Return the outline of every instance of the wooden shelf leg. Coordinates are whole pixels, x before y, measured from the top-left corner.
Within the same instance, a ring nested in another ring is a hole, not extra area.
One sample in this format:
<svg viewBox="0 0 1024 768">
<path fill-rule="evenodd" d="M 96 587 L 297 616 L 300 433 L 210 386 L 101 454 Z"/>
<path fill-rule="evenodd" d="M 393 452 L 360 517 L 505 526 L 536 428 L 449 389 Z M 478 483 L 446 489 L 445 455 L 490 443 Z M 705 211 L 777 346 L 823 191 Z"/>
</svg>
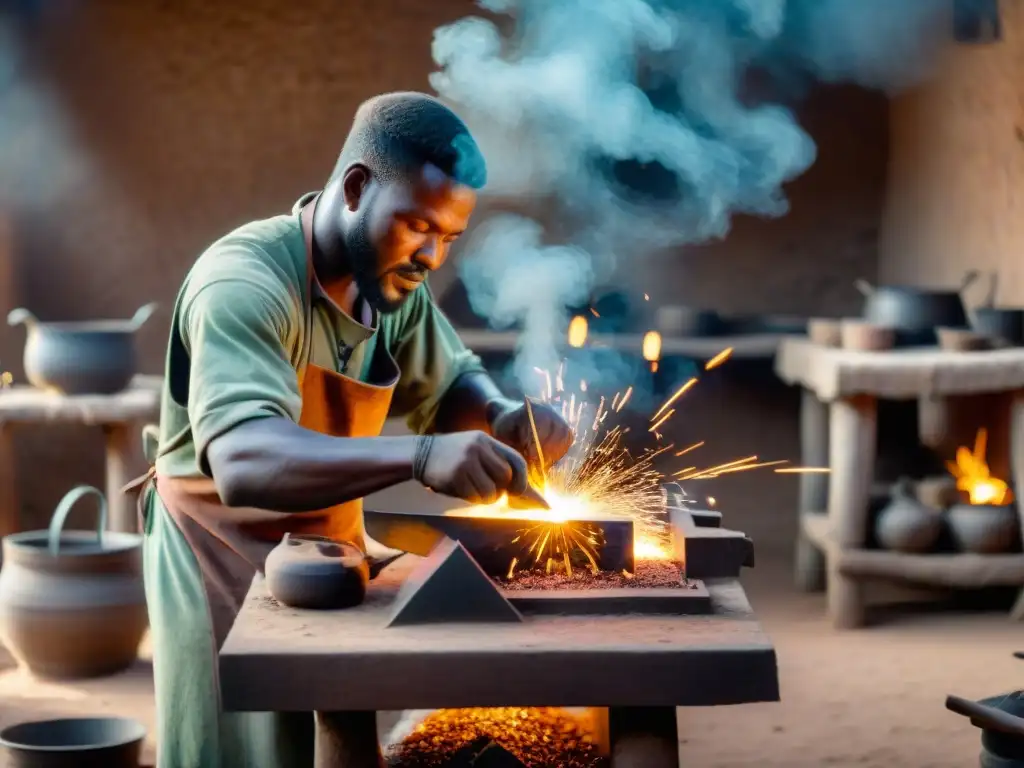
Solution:
<svg viewBox="0 0 1024 768">
<path fill-rule="evenodd" d="M 0 537 L 18 532 L 20 528 L 20 511 L 18 495 L 13 435 L 13 425 L 0 421 Z"/>
<path fill-rule="evenodd" d="M 132 459 L 132 447 L 134 443 L 131 438 L 130 426 L 126 424 L 111 424 L 103 426 L 106 442 L 106 492 L 109 515 L 109 530 L 120 532 L 137 532 L 137 515 L 131 499 L 120 491 L 132 478 L 131 469 L 134 463 Z"/>
<path fill-rule="evenodd" d="M 347 711 L 343 712 L 315 712 L 316 735 L 314 768 L 384 768 L 385 764 L 379 741 L 375 711 Z"/>
<path fill-rule="evenodd" d="M 800 419 L 801 462 L 804 466 L 823 467 L 829 465 L 829 408 L 812 392 L 805 389 L 802 393 Z M 806 535 L 801 524 L 798 528 L 794 565 L 794 578 L 797 589 L 806 592 L 821 592 L 825 587 L 825 556 Z M 823 511 L 827 505 L 828 483 L 828 474 L 806 473 L 799 477 L 799 509 L 801 515 Z"/>
<path fill-rule="evenodd" d="M 1024 530 L 1024 500 L 1020 499 L 1024 488 L 1024 390 L 1020 390 L 1013 393 L 1011 402 L 1010 423 L 1010 460 L 1013 485 L 1016 490 L 1018 518 L 1021 522 L 1021 529 Z M 1011 618 L 1016 621 L 1024 620 L 1024 590 L 1023 588 L 1011 612 Z"/>
<path fill-rule="evenodd" d="M 608 735 L 611 758 L 609 768 L 679 768 L 679 744 L 676 709 L 672 707 L 610 707 L 608 711 Z"/>
<path fill-rule="evenodd" d="M 864 546 L 867 534 L 868 514 L 877 429 L 877 400 L 867 395 L 835 401 L 830 405 L 829 446 L 831 473 L 828 498 L 828 509 L 837 548 L 855 548 Z M 828 564 L 828 602 L 830 614 L 835 628 L 857 628 L 865 623 L 863 586 L 850 577 L 840 574 L 835 566 L 836 558 L 826 553 Z"/>
</svg>

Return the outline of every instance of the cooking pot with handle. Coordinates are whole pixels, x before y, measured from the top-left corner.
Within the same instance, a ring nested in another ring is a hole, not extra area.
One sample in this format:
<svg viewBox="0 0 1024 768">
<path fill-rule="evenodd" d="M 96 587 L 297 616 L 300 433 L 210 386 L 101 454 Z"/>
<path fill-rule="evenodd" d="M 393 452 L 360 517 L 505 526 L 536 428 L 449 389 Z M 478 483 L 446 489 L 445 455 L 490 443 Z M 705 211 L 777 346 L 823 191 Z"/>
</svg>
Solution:
<svg viewBox="0 0 1024 768">
<path fill-rule="evenodd" d="M 895 329 L 897 346 L 933 345 L 937 343 L 935 329 L 939 327 L 958 328 L 968 328 L 968 319 L 961 293 L 978 279 L 979 273 L 972 270 L 966 274 L 958 290 L 938 290 L 896 285 L 874 286 L 864 280 L 857 280 L 855 285 L 865 298 L 863 317 L 870 322 Z"/>
</svg>

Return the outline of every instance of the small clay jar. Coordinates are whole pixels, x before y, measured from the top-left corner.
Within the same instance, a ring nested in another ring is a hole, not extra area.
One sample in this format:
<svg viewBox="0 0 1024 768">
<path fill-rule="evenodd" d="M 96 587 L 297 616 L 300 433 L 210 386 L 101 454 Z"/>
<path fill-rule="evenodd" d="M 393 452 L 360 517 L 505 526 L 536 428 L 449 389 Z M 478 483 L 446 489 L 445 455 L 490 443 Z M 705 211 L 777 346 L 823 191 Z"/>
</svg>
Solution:
<svg viewBox="0 0 1024 768">
<path fill-rule="evenodd" d="M 838 319 L 824 318 L 813 318 L 808 321 L 808 336 L 813 343 L 823 346 L 830 347 L 839 347 L 842 342 L 841 323 Z"/>
<path fill-rule="evenodd" d="M 366 558 L 362 551 L 352 543 L 337 541 L 322 536 L 285 534 L 280 544 L 268 556 L 264 567 L 269 593 L 281 603 L 290 607 L 323 610 L 347 608 L 359 605 L 365 598 L 369 572 Z"/>
<path fill-rule="evenodd" d="M 841 346 L 846 349 L 862 351 L 881 351 L 893 349 L 896 337 L 895 331 L 891 328 L 866 321 L 857 319 L 848 319 L 841 322 Z"/>
<path fill-rule="evenodd" d="M 935 511 L 922 504 L 914 495 L 911 481 L 902 478 L 896 485 L 890 503 L 880 512 L 876 527 L 876 536 L 880 544 L 886 549 L 898 552 L 919 554 L 928 552 L 934 547 L 942 531 L 943 523 L 941 516 Z"/>
<path fill-rule="evenodd" d="M 950 508 L 947 513 L 947 519 L 954 541 L 963 552 L 978 554 L 998 554 L 1013 551 L 1017 543 L 1020 531 L 1020 525 L 1015 503 L 1004 505 L 974 505 L 967 503 L 961 503 Z"/>
<path fill-rule="evenodd" d="M 947 351 L 979 351 L 992 349 L 993 341 L 989 336 L 970 329 L 952 328 L 936 328 L 938 341 L 940 348 Z"/>
</svg>

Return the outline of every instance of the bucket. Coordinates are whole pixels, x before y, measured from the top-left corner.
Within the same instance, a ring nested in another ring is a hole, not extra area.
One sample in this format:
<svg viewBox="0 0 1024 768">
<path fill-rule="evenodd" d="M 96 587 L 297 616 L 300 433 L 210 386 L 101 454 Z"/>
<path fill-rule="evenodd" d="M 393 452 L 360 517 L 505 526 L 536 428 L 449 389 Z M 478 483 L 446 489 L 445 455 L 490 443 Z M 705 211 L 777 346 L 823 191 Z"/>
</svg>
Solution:
<svg viewBox="0 0 1024 768">
<path fill-rule="evenodd" d="M 142 744 L 146 734 L 145 727 L 133 719 L 108 717 L 104 718 L 74 718 L 27 722 L 0 729 L 0 745 L 6 754 L 6 765 L 12 768 L 138 768 Z"/>
<path fill-rule="evenodd" d="M 106 499 L 100 491 L 90 486 L 76 486 L 60 501 L 47 531 L 32 531 L 9 535 L 3 538 L 3 567 L 0 571 L 0 638 L 22 664 L 39 677 L 64 680 L 108 675 L 131 666 L 137 655 L 137 649 L 148 624 L 142 573 L 141 535 L 106 531 Z M 99 500 L 99 513 L 96 532 L 62 530 L 75 503 L 90 495 Z"/>
</svg>

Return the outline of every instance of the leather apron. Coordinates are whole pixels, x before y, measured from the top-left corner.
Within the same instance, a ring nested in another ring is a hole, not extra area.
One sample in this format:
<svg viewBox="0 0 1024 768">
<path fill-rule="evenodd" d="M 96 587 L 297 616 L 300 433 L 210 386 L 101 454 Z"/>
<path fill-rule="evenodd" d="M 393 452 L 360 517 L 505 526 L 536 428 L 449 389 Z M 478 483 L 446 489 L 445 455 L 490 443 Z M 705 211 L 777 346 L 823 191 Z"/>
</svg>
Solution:
<svg viewBox="0 0 1024 768">
<path fill-rule="evenodd" d="M 153 483 L 162 503 L 196 556 L 207 595 L 216 647 L 219 651 L 236 618 L 256 572 L 263 572 L 266 557 L 287 532 L 319 535 L 354 543 L 365 551 L 362 498 L 325 509 L 303 513 L 281 513 L 255 508 L 226 507 L 221 502 L 212 479 L 169 477 L 151 470 L 145 481 Z M 316 199 L 307 204 L 300 215 L 306 239 L 309 307 L 304 365 L 298 373 L 301 402 L 300 427 L 335 437 L 375 437 L 381 435 L 399 376 L 397 364 L 381 343 L 376 345 L 367 383 L 309 363 L 314 297 L 326 296 L 315 277 L 312 258 L 312 216 L 305 216 L 316 205 Z M 145 499 L 145 487 L 138 498 Z"/>
</svg>

